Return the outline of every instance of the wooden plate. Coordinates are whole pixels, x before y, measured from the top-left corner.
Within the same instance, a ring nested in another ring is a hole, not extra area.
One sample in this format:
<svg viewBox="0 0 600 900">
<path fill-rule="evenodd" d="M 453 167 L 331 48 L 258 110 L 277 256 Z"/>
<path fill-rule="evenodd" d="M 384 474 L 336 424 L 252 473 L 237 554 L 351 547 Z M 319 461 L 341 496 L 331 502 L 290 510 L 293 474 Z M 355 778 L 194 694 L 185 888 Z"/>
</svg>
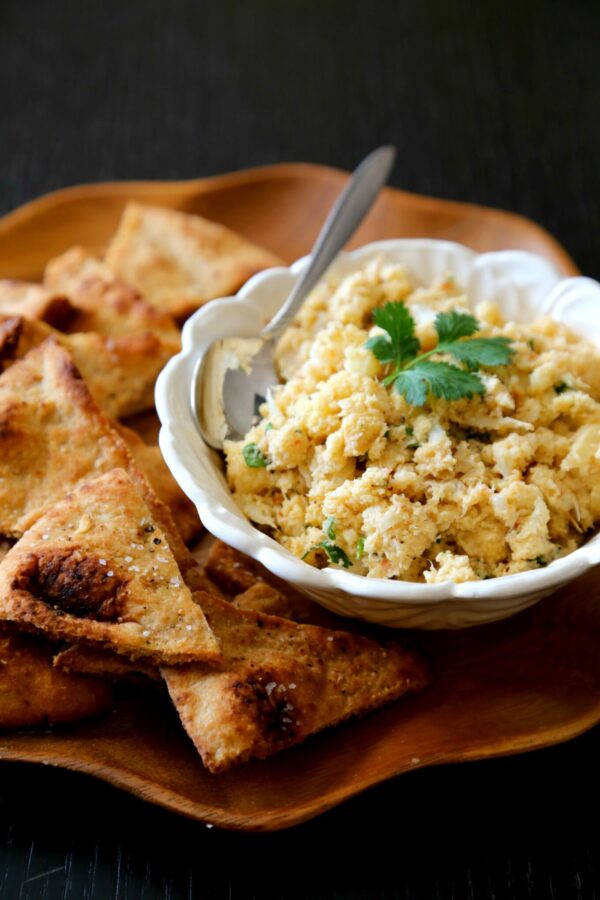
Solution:
<svg viewBox="0 0 600 900">
<path fill-rule="evenodd" d="M 497 756 L 546 746 L 574 737 L 600 721 L 600 606 L 596 600 L 597 575 L 593 572 L 537 606 L 505 622 L 457 633 L 433 633 L 420 638 L 436 672 L 433 686 L 422 695 L 315 738 L 268 761 L 248 764 L 217 778 L 207 774 L 166 699 L 140 689 L 121 690 L 113 715 L 52 733 L 8 734 L 0 739 L 1 759 L 48 763 L 91 773 L 150 801 L 196 819 L 239 830 L 273 830 L 299 823 L 390 777 L 422 766 Z M 78 187 L 46 196 L 17 210 L 0 221 L 0 277 L 38 278 L 48 258 L 77 242 L 101 252 L 115 226 L 124 203 L 132 198 L 198 212 L 232 226 L 290 261 L 308 250 L 326 211 L 346 176 L 336 170 L 300 164 L 269 167 L 201 181 L 178 183 L 119 183 Z M 565 251 L 538 226 L 513 214 L 411 195 L 387 188 L 352 243 L 358 244 L 383 237 L 430 236 L 461 241 L 479 250 L 523 248 L 549 256 L 566 275 L 577 271 Z"/>
</svg>

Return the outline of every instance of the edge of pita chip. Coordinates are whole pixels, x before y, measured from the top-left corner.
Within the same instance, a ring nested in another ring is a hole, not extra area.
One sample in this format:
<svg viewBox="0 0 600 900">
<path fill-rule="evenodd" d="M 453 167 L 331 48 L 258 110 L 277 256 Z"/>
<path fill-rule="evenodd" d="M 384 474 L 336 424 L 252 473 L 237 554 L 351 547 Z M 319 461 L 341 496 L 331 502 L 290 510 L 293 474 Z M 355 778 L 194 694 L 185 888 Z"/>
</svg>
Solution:
<svg viewBox="0 0 600 900">
<path fill-rule="evenodd" d="M 111 648 L 131 658 L 147 658 L 157 662 L 177 664 L 194 660 L 216 661 L 220 659 L 219 645 L 200 607 L 195 603 L 184 581 L 163 531 L 136 484 L 124 470 L 116 469 L 82 484 L 38 518 L 34 524 L 10 550 L 0 565 L 0 619 L 39 629 L 53 639 L 82 640 Z"/>
<path fill-rule="evenodd" d="M 422 690 L 430 681 L 426 664 L 417 654 L 392 642 L 383 644 L 355 634 L 295 623 L 288 620 L 236 608 L 226 601 L 205 594 L 197 596 L 221 645 L 223 661 L 212 669 L 199 665 L 160 668 L 170 695 L 185 728 L 209 770 L 218 773 L 253 757 L 262 758 L 303 741 L 316 732 L 371 711 L 408 693 Z"/>
</svg>

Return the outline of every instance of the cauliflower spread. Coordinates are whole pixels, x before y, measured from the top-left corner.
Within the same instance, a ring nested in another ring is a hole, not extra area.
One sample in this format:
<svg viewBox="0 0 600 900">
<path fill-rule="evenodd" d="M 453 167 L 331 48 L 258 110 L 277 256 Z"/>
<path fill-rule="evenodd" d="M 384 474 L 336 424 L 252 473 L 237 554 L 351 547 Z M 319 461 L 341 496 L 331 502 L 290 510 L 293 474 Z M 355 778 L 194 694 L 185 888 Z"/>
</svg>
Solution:
<svg viewBox="0 0 600 900">
<path fill-rule="evenodd" d="M 318 286 L 278 344 L 276 358 L 283 384 L 276 386 L 261 409 L 261 419 L 241 442 L 225 442 L 227 477 L 236 502 L 248 518 L 267 531 L 294 554 L 315 565 L 339 564 L 358 574 L 417 582 L 469 581 L 515 573 L 542 566 L 580 546 L 600 519 L 600 351 L 556 322 L 544 318 L 525 325 L 503 321 L 497 306 L 487 302 L 474 307 L 482 338 L 510 338 L 512 350 L 509 364 L 479 369 L 481 392 L 452 401 L 429 394 L 421 406 L 411 405 L 399 391 L 382 383 L 389 368 L 365 344 L 383 331 L 374 324 L 374 312 L 388 303 L 402 301 L 413 318 L 422 352 L 436 347 L 435 317 L 440 313 L 469 311 L 467 299 L 449 274 L 428 288 L 412 286 L 405 268 L 378 258 L 356 273 Z"/>
</svg>

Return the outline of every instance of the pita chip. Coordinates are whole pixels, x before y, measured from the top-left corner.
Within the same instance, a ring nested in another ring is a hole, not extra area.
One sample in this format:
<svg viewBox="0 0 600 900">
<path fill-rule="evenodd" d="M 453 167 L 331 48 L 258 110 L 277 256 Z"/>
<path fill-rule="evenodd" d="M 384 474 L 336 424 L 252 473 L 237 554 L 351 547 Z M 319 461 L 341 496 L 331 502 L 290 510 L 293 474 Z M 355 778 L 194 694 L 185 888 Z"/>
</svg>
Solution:
<svg viewBox="0 0 600 900">
<path fill-rule="evenodd" d="M 68 299 L 62 294 L 37 284 L 14 280 L 0 279 L 0 314 L 15 316 L 24 316 L 31 319 L 43 321 L 57 328 L 67 324 L 72 317 L 74 311 Z"/>
<path fill-rule="evenodd" d="M 144 659 L 130 660 L 112 651 L 78 643 L 69 646 L 62 650 L 54 656 L 53 665 L 65 672 L 91 675 L 115 681 L 122 681 L 163 686 L 164 683 L 156 666 Z"/>
<path fill-rule="evenodd" d="M 165 344 L 156 334 L 148 332 L 136 335 L 126 335 L 114 338 L 91 332 L 67 334 L 58 331 L 43 322 L 15 316 L 3 318 L 0 312 L 0 368 L 4 369 L 49 337 L 68 350 L 97 402 L 110 417 L 119 418 L 152 408 L 154 401 L 154 387 L 157 376 L 175 350 L 171 345 Z"/>
<path fill-rule="evenodd" d="M 131 458 L 125 445 L 97 406 L 66 351 L 50 339 L 33 350 L 0 375 L 0 536 L 19 537 L 41 509 L 61 498 L 65 492 L 86 478 L 117 467 L 128 468 Z"/>
<path fill-rule="evenodd" d="M 0 565 L 0 619 L 40 630 L 53 639 L 81 640 L 112 649 L 131 658 L 147 658 L 157 663 L 180 663 L 195 660 L 215 661 L 220 657 L 218 643 L 208 626 L 201 607 L 195 603 L 182 577 L 163 530 L 135 484 L 124 470 L 114 470 L 81 485 L 43 514 L 8 553 Z"/>
<path fill-rule="evenodd" d="M 189 735 L 199 752 L 206 767 L 215 774 L 252 757 L 263 758 L 292 745 L 325 728 L 390 702 L 406 693 L 423 689 L 429 681 L 426 665 L 416 654 L 390 642 L 384 645 L 358 635 L 299 624 L 280 618 L 238 609 L 228 602 L 207 594 L 196 594 L 221 647 L 223 661 L 211 669 L 203 665 L 160 668 L 172 700 Z"/>
<path fill-rule="evenodd" d="M 126 207 L 117 231 L 107 251 L 105 261 L 115 275 L 132 285 L 156 308 L 168 312 L 179 320 L 186 317 L 208 300 L 234 293 L 250 276 L 263 269 L 282 264 L 276 256 L 224 226 L 200 217 L 169 209 L 130 203 Z"/>
<path fill-rule="evenodd" d="M 4 626 L 0 631 L 0 728 L 20 728 L 64 724 L 99 714 L 111 706 L 111 692 L 105 681 L 76 674 L 69 674 L 52 667 L 53 649 L 43 638 L 14 633 L 10 627 Z"/>
<path fill-rule="evenodd" d="M 88 253 L 81 247 L 75 247 L 49 262 L 46 268 L 44 280 L 47 289 L 61 293 L 68 298 L 76 313 L 69 321 L 68 331 L 94 331 L 107 336 L 119 336 L 151 332 L 174 345 L 179 345 L 179 331 L 171 315 L 152 306 L 132 287 L 115 276 L 108 266 Z"/>
<path fill-rule="evenodd" d="M 228 594 L 237 595 L 264 581 L 260 565 L 249 557 L 219 540 L 215 540 L 210 549 L 206 562 L 206 570 L 209 576 Z"/>
<path fill-rule="evenodd" d="M 195 506 L 182 491 L 170 472 L 157 445 L 149 445 L 134 431 L 119 424 L 118 429 L 137 465 L 146 476 L 160 500 L 168 507 L 184 542 L 188 545 L 201 534 L 203 528 Z"/>
<path fill-rule="evenodd" d="M 19 538 L 44 508 L 54 503 L 84 480 L 116 468 L 124 468 L 131 474 L 169 539 L 169 543 L 186 578 L 199 567 L 183 543 L 168 509 L 156 496 L 145 476 L 136 465 L 122 438 L 95 402 L 67 352 L 52 339 L 33 350 L 0 375 L 0 537 Z M 206 580 L 202 572 L 192 580 L 195 587 L 204 587 Z"/>
</svg>

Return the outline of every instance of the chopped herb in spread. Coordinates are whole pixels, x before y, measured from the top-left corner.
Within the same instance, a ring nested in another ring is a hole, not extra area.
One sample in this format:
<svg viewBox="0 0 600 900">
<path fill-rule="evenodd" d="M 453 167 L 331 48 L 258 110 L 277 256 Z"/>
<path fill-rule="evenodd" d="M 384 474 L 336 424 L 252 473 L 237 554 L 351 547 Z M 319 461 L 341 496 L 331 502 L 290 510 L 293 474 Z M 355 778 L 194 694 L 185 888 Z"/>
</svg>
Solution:
<svg viewBox="0 0 600 900">
<path fill-rule="evenodd" d="M 243 447 L 242 452 L 246 465 L 252 468 L 263 468 L 267 466 L 267 460 L 265 456 L 255 443 L 249 443 Z"/>
<path fill-rule="evenodd" d="M 276 345 L 275 356 L 281 379 L 260 409 L 260 420 L 241 441 L 226 441 L 227 477 L 234 499 L 244 514 L 294 555 L 316 566 L 339 565 L 358 575 L 423 583 L 462 582 L 538 570 L 579 547 L 600 526 L 600 395 L 600 350 L 561 324 L 546 319 L 524 323 L 503 320 L 500 306 L 476 294 L 470 297 L 444 276 L 430 285 L 413 285 L 406 268 L 381 256 L 352 273 L 321 283 Z M 263 456 L 252 452 L 248 466 L 248 446 L 262 448 Z M 264 438 L 268 421 L 276 425 Z"/>
<path fill-rule="evenodd" d="M 331 516 L 325 521 L 324 530 L 330 539 L 330 540 L 334 541 L 336 537 L 335 526 L 335 519 Z"/>
<path fill-rule="evenodd" d="M 348 568 L 352 566 L 352 563 L 343 549 L 330 541 L 325 540 L 309 548 L 302 557 L 303 560 L 311 553 L 323 549 L 331 562 L 335 564 L 341 564 L 344 568 Z"/>
</svg>

